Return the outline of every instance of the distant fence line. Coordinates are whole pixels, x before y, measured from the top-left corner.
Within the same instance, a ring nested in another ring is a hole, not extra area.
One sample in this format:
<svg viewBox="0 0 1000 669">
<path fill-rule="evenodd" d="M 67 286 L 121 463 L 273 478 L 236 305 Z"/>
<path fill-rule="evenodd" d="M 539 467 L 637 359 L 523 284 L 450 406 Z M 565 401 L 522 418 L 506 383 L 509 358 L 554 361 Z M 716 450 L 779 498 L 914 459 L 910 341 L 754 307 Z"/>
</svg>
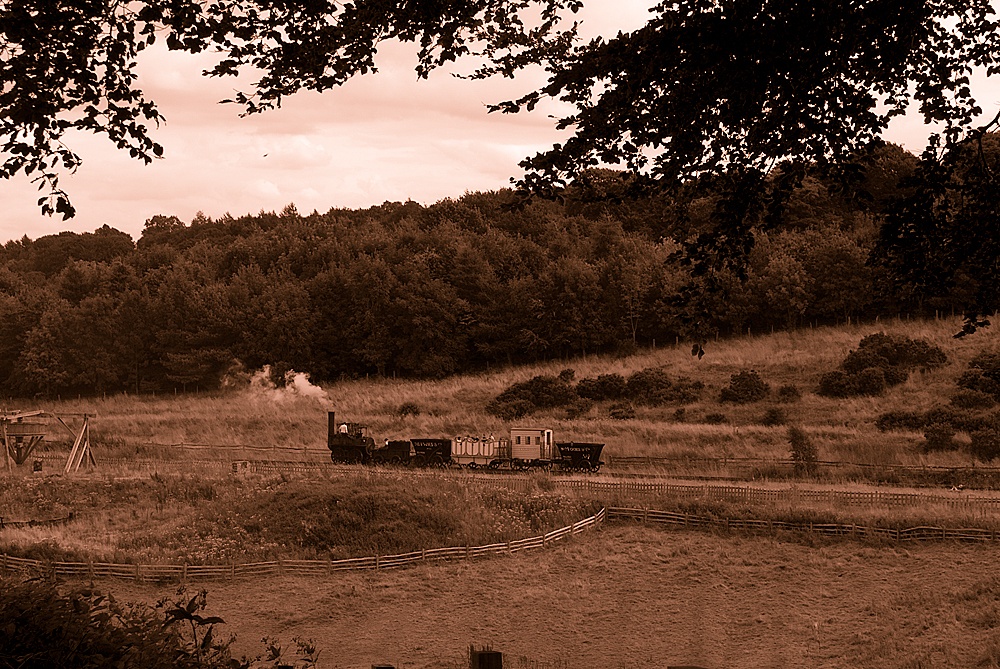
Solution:
<svg viewBox="0 0 1000 669">
<path fill-rule="evenodd" d="M 609 480 L 551 477 L 543 484 L 595 494 L 656 497 L 661 496 L 728 501 L 783 504 L 824 503 L 847 506 L 902 507 L 937 505 L 959 510 L 1000 511 L 1000 497 L 982 496 L 963 491 L 949 494 L 888 492 L 880 490 L 852 491 L 830 489 L 768 488 L 747 485 L 739 486 L 708 483 L 672 483 L 634 479 Z M 351 472 L 373 477 L 426 476 L 452 476 L 484 486 L 501 487 L 519 491 L 528 490 L 539 485 L 539 478 L 521 474 L 489 474 L 429 469 L 410 469 L 358 468 L 353 466 L 325 463 L 258 460 L 199 460 L 193 462 L 224 472 L 262 474 Z M 154 470 L 175 463 L 159 460 L 122 459 L 102 459 L 106 465 Z"/>
<path fill-rule="evenodd" d="M 780 530 L 806 532 L 827 536 L 845 536 L 889 539 L 899 542 L 907 541 L 938 540 L 987 542 L 997 542 L 997 531 L 983 528 L 947 528 L 924 526 L 904 529 L 852 524 L 797 522 L 740 518 L 720 518 L 639 508 L 608 507 L 607 520 L 621 519 L 683 527 L 712 527 L 733 530 L 775 531 Z"/>
<path fill-rule="evenodd" d="M 795 461 L 787 458 L 657 456 L 621 456 L 605 451 L 604 458 L 608 467 L 668 467 L 681 468 L 697 466 L 744 469 L 795 468 Z M 229 457 L 236 452 L 304 454 L 317 456 L 317 460 L 300 464 L 319 465 L 330 465 L 329 451 L 326 447 L 232 444 L 134 442 L 135 446 L 156 449 L 202 452 L 221 451 Z M 821 469 L 859 469 L 869 471 L 904 473 L 1000 474 L 1000 466 L 967 466 L 880 464 L 846 461 L 821 461 L 814 464 Z M 46 452 L 38 452 L 37 458 L 65 460 L 65 454 Z M 102 462 L 113 460 L 131 461 L 135 458 L 101 458 Z M 154 457 L 139 460 L 155 461 Z M 206 458 L 196 462 L 210 462 Z"/>
<path fill-rule="evenodd" d="M 71 513 L 67 516 L 57 518 L 45 519 L 19 520 L 11 520 L 0 517 L 0 530 L 7 528 L 32 527 L 61 525 L 69 522 L 75 518 L 75 514 Z"/>
<path fill-rule="evenodd" d="M 123 564 L 96 562 L 75 562 L 43 561 L 0 554 L 0 573 L 36 573 L 53 577 L 60 576 L 94 578 L 113 578 L 140 581 L 182 581 L 202 579 L 231 579 L 285 574 L 310 575 L 324 575 L 339 571 L 376 570 L 396 568 L 417 563 L 438 560 L 465 560 L 491 555 L 511 554 L 526 550 L 548 547 L 551 543 L 598 525 L 605 520 L 606 510 L 602 509 L 594 515 L 567 526 L 536 537 L 481 546 L 469 546 L 429 549 L 394 555 L 364 557 L 335 560 L 283 560 L 253 563 L 220 565 L 162 564 Z"/>
</svg>

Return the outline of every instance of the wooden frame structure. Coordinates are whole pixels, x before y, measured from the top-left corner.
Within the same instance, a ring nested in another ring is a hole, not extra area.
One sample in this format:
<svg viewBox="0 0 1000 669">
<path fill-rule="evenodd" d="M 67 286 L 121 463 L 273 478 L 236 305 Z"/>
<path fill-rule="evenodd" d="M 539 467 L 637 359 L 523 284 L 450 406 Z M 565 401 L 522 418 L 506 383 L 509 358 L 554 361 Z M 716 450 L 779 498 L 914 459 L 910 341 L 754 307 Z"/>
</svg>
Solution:
<svg viewBox="0 0 1000 669">
<path fill-rule="evenodd" d="M 90 442 L 89 419 L 97 414 L 81 413 L 54 413 L 41 410 L 34 411 L 0 411 L 0 440 L 4 453 L 4 462 L 7 470 L 12 469 L 12 464 L 21 465 L 27 460 L 38 445 L 43 442 L 52 419 L 65 428 L 74 439 L 73 445 L 64 469 L 64 473 L 77 472 L 85 461 L 90 465 L 96 465 Z M 78 431 L 71 428 L 65 419 L 72 417 L 82 418 L 82 425 Z"/>
</svg>

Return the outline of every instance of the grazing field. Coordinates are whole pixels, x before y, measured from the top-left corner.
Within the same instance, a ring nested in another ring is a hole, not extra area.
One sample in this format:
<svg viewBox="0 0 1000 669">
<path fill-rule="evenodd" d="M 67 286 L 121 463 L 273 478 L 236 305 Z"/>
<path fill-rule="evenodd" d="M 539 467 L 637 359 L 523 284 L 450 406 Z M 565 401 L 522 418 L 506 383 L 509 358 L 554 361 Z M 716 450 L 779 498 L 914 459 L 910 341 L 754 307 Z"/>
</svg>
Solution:
<svg viewBox="0 0 1000 669">
<path fill-rule="evenodd" d="M 699 474 L 698 458 L 789 458 L 789 426 L 801 427 L 822 460 L 884 465 L 967 467 L 979 465 L 964 447 L 970 434 L 956 434 L 958 449 L 926 452 L 922 430 L 879 432 L 875 421 L 890 411 L 925 411 L 948 406 L 972 357 L 998 347 L 990 329 L 956 341 L 959 319 L 822 328 L 708 343 L 708 355 L 698 360 L 683 344 L 623 357 L 597 357 L 432 381 L 347 380 L 319 389 L 246 387 L 208 394 L 112 397 L 45 402 L 8 399 L 8 408 L 97 413 L 91 424 L 97 470 L 74 476 L 18 470 L 0 475 L 0 515 L 10 520 L 75 515 L 63 526 L 0 529 L 0 552 L 49 560 L 203 564 L 360 556 L 523 538 L 571 523 L 611 504 L 635 505 L 636 496 L 571 490 L 546 474 L 535 474 L 520 491 L 478 484 L 466 473 L 332 467 L 312 474 L 231 474 L 228 461 L 247 457 L 230 445 L 269 449 L 260 459 L 325 460 L 327 412 L 369 425 L 375 438 L 502 434 L 512 426 L 485 412 L 486 404 L 515 382 L 572 368 L 577 379 L 662 367 L 672 377 L 700 381 L 705 387 L 698 399 L 656 407 L 636 406 L 634 418 L 612 419 L 607 403 L 597 402 L 575 416 L 563 408 L 543 410 L 516 423 L 553 427 L 557 440 L 606 441 L 608 458 L 642 456 L 689 458 L 676 472 L 666 464 L 656 474 Z M 618 522 L 549 550 L 481 561 L 422 565 L 390 572 L 336 574 L 321 578 L 282 576 L 211 584 L 210 604 L 249 652 L 261 636 L 313 637 L 323 650 L 320 667 L 360 667 L 383 662 L 413 669 L 459 667 L 469 643 L 488 644 L 541 669 L 568 665 L 598 669 L 696 664 L 711 667 L 1000 667 L 1000 579 L 994 575 L 996 545 L 929 542 L 906 545 L 782 534 L 761 536 L 649 528 Z M 1000 505 L 955 503 L 949 498 L 898 506 L 846 504 L 841 498 L 787 494 L 771 499 L 723 499 L 706 494 L 645 496 L 638 505 L 717 517 L 850 523 L 902 528 L 923 525 L 1000 529 Z M 815 394 L 820 375 L 834 369 L 863 336 L 878 331 L 924 339 L 944 349 L 949 361 L 872 398 L 834 399 Z M 878 481 L 803 472 L 789 480 L 755 479 L 751 485 L 796 490 L 872 490 Z M 719 401 L 733 373 L 753 368 L 773 388 L 770 397 L 746 405 Z M 109 582 L 116 596 L 153 602 L 177 586 Z M 99 463 L 141 458 L 171 465 L 150 471 Z M 780 402 L 773 389 L 793 386 L 798 399 Z M 48 460 L 69 449 L 66 441 L 48 443 Z M 933 494 L 990 496 L 990 491 L 941 491 Z M 764 416 L 780 411 L 783 421 L 769 425 Z"/>
<path fill-rule="evenodd" d="M 92 424 L 96 457 L 190 458 L 192 452 L 169 447 L 173 444 L 245 445 L 278 449 L 316 449 L 289 453 L 299 459 L 323 458 L 327 410 L 335 410 L 341 418 L 367 423 L 376 438 L 503 434 L 511 425 L 485 412 L 486 404 L 513 383 L 571 367 L 577 380 L 602 374 L 627 374 L 660 365 L 673 377 L 685 377 L 706 384 L 699 400 L 656 407 L 636 406 L 634 419 L 614 420 L 602 402 L 572 419 L 563 408 L 540 411 L 516 423 L 552 426 L 558 440 L 603 441 L 608 456 L 728 457 L 787 458 L 789 451 L 786 425 L 764 425 L 768 410 L 779 409 L 786 424 L 801 426 L 817 447 L 819 459 L 880 464 L 967 466 L 973 462 L 964 450 L 923 453 L 921 432 L 878 432 L 874 423 L 881 414 L 895 410 L 924 411 L 947 404 L 972 356 L 997 347 L 996 333 L 990 328 L 959 340 L 951 336 L 961 328 L 959 318 L 932 321 L 898 321 L 802 330 L 711 342 L 703 359 L 693 358 L 687 345 L 671 346 L 624 357 L 603 356 L 494 371 L 441 380 L 399 381 L 388 379 L 346 380 L 324 388 L 325 393 L 296 394 L 293 390 L 246 390 L 173 396 L 125 396 L 48 402 L 45 407 L 54 411 L 98 413 Z M 929 341 L 945 350 L 949 362 L 940 368 L 912 373 L 907 381 L 878 397 L 832 399 L 815 394 L 820 374 L 834 369 L 863 336 L 880 331 Z M 773 389 L 770 398 L 747 404 L 721 403 L 718 396 L 733 374 L 743 369 L 754 369 Z M 798 401 L 779 403 L 773 390 L 792 385 L 802 394 Z M 10 407 L 33 409 L 37 402 L 9 399 Z M 212 457 L 199 450 L 198 457 Z"/>
<path fill-rule="evenodd" d="M 1000 581 L 995 572 L 995 547 L 931 543 L 901 547 L 794 538 L 744 537 L 613 524 L 550 550 L 476 562 L 439 564 L 386 572 L 347 573 L 328 579 L 283 578 L 249 583 L 211 585 L 208 608 L 228 621 L 225 630 L 236 633 L 245 652 L 254 651 L 257 639 L 266 634 L 289 640 L 296 635 L 314 638 L 322 649 L 320 665 L 323 669 L 363 667 L 382 662 L 409 669 L 461 667 L 468 643 L 487 644 L 505 652 L 511 667 L 522 656 L 543 666 L 572 666 L 587 669 L 619 669 L 687 664 L 732 669 L 819 667 L 862 669 L 997 667 L 1000 660 Z M 172 591 L 167 587 L 126 583 L 114 586 L 120 596 L 151 602 Z"/>
</svg>

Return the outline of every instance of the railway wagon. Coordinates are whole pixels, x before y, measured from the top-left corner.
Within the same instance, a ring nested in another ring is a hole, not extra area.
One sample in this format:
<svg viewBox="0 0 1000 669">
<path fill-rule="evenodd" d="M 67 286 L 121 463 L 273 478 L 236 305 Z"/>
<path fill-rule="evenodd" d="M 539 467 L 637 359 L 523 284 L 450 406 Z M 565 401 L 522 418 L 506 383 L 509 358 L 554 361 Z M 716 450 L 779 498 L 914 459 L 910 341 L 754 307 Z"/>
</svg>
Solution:
<svg viewBox="0 0 1000 669">
<path fill-rule="evenodd" d="M 554 442 L 552 429 L 519 427 L 511 428 L 509 438 L 457 436 L 454 440 L 445 438 L 415 438 L 407 440 L 385 440 L 384 444 L 377 446 L 364 424 L 337 421 L 334 412 L 328 412 L 328 444 L 333 462 L 371 464 L 392 464 L 424 467 L 428 466 L 525 470 L 532 468 L 557 468 L 564 471 L 597 471 L 603 463 L 599 460 L 605 444 L 585 442 Z"/>
</svg>

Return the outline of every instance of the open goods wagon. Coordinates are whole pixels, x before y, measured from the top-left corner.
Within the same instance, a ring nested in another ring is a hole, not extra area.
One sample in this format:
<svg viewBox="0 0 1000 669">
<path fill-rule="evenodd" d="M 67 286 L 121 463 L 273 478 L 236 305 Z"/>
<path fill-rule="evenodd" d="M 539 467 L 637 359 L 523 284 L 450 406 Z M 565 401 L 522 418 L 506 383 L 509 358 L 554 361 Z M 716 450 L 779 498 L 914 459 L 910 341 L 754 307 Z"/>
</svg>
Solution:
<svg viewBox="0 0 1000 669">
<path fill-rule="evenodd" d="M 509 436 L 497 438 L 492 435 L 479 437 L 461 436 L 451 439 L 412 438 L 407 440 L 387 440 L 378 446 L 363 424 L 337 421 L 334 412 L 328 412 L 328 444 L 333 462 L 371 464 L 393 464 L 411 466 L 451 466 L 473 469 L 480 468 L 521 470 L 535 468 L 557 468 L 564 471 L 598 471 L 603 463 L 600 459 L 604 447 L 603 443 L 579 442 L 554 442 L 552 430 L 541 428 L 512 428 Z"/>
</svg>

